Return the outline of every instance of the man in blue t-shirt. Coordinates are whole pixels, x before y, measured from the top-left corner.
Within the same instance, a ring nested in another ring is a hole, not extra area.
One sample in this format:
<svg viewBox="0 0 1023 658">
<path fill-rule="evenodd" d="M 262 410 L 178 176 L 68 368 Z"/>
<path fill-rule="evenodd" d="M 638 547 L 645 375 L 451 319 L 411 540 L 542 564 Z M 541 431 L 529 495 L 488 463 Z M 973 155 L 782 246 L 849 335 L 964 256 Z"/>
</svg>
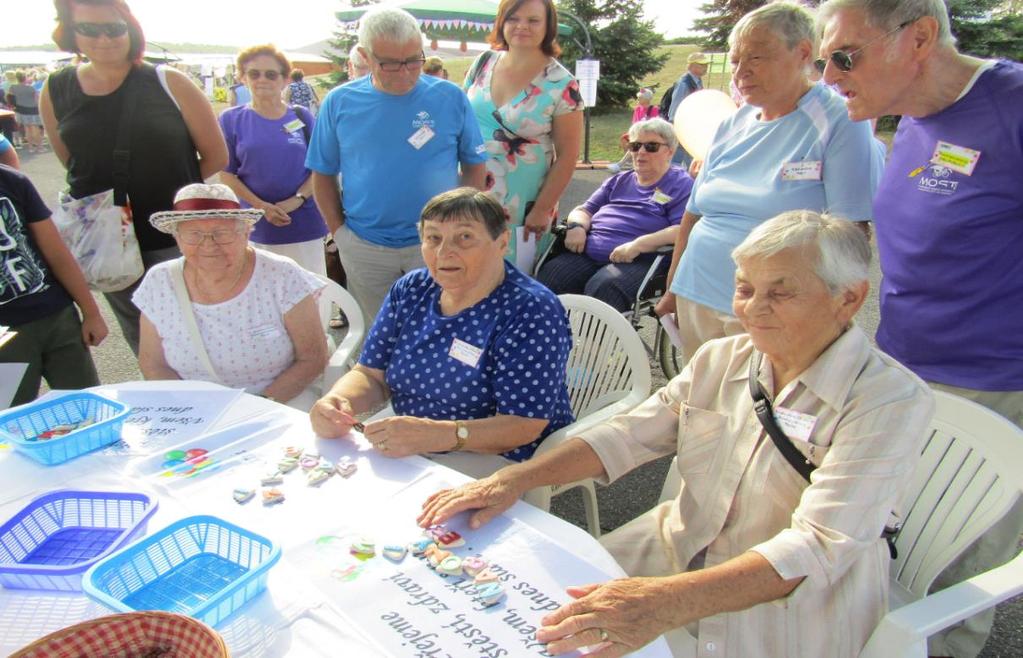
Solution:
<svg viewBox="0 0 1023 658">
<path fill-rule="evenodd" d="M 359 48 L 370 66 L 370 74 L 332 90 L 324 99 L 305 163 L 311 171 L 315 201 L 334 236 L 351 291 L 370 326 L 392 284 L 405 273 L 424 266 L 420 251 L 417 224 L 422 207 L 435 195 L 465 184 L 483 189 L 485 180 L 484 146 L 476 118 L 464 94 L 455 84 L 430 76 L 419 76 L 425 60 L 419 23 L 406 11 L 381 7 L 367 12 L 360 23 Z M 344 187 L 343 208 L 337 176 L 340 172 Z"/>
<path fill-rule="evenodd" d="M 665 119 L 673 124 L 679 104 L 689 95 L 703 88 L 702 78 L 707 72 L 710 60 L 708 56 L 700 52 L 694 52 L 687 57 L 687 71 L 679 79 L 673 87 L 669 109 Z M 687 170 L 692 161 L 692 156 L 679 144 L 672 160 L 673 164 L 678 164 Z"/>
<path fill-rule="evenodd" d="M 982 404 L 1023 427 L 1023 217 L 1023 188 L 1018 184 L 1023 163 L 1023 64 L 983 60 L 957 52 L 944 2 L 859 2 L 824 3 L 819 19 L 823 28 L 824 81 L 845 96 L 850 119 L 861 120 L 887 115 L 903 115 L 874 202 L 874 218 L 881 273 L 878 346 L 933 386 Z M 941 589 L 1002 563 L 1018 553 L 1018 540 L 1023 528 L 1023 502 L 1018 501 L 1008 514 L 939 576 L 932 589 Z M 984 646 L 994 615 L 992 609 L 929 639 L 929 656 L 976 656 Z"/>
</svg>

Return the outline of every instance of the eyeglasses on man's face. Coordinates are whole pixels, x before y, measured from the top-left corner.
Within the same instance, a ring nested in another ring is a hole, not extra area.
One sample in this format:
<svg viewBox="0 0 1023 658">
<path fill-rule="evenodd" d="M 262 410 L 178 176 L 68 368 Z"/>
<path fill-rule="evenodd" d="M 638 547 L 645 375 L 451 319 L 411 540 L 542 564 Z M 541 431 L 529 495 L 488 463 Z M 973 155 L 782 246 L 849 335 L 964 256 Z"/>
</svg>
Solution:
<svg viewBox="0 0 1023 658">
<path fill-rule="evenodd" d="M 235 243 L 243 231 L 239 228 L 233 229 L 220 229 L 213 231 L 207 232 L 194 229 L 176 230 L 176 235 L 182 243 L 194 246 L 201 245 L 208 236 L 214 244 L 221 245 L 225 245 Z"/>
<path fill-rule="evenodd" d="M 271 69 L 263 71 L 256 69 L 247 68 L 245 72 L 246 77 L 251 80 L 258 80 L 263 77 L 270 81 L 275 81 L 281 77 L 283 77 L 283 75 L 280 71 Z"/>
<path fill-rule="evenodd" d="M 377 63 L 384 72 L 397 72 L 404 68 L 411 72 L 421 70 L 426 60 L 425 56 L 421 52 L 419 57 L 399 61 L 391 60 L 382 60 L 370 51 L 371 56 Z"/>
<path fill-rule="evenodd" d="M 635 153 L 639 152 L 641 148 L 648 153 L 655 153 L 662 147 L 667 147 L 666 143 L 653 141 L 645 142 L 632 141 L 634 142 L 629 142 L 628 147 L 631 152 Z"/>
<path fill-rule="evenodd" d="M 74 31 L 80 35 L 90 38 L 99 38 L 102 34 L 112 39 L 120 37 L 124 35 L 128 32 L 128 25 L 124 22 L 74 22 L 73 27 Z"/>
<path fill-rule="evenodd" d="M 823 73 L 829 60 L 842 72 L 848 72 L 852 70 L 854 65 L 854 57 L 860 53 L 870 45 L 893 35 L 900 31 L 914 22 L 914 19 L 903 23 L 888 32 L 869 40 L 860 47 L 850 52 L 839 50 L 833 50 L 827 59 L 822 58 L 814 61 L 814 65 L 819 72 Z"/>
</svg>

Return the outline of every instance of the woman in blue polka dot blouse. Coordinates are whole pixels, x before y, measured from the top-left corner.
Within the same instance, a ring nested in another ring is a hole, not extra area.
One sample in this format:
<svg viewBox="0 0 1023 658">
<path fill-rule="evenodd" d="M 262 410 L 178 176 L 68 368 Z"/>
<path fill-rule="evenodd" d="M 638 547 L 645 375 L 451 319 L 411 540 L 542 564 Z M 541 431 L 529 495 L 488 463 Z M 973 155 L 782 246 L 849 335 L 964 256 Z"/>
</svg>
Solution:
<svg viewBox="0 0 1023 658">
<path fill-rule="evenodd" d="M 376 449 L 391 457 L 453 451 L 498 454 L 515 461 L 527 460 L 546 436 L 573 421 L 564 376 L 572 338 L 566 312 L 554 293 L 525 275 L 504 259 L 509 241 L 508 221 L 499 203 L 474 188 L 461 188 L 434 196 L 421 213 L 420 230 L 425 269 L 416 270 L 399 279 L 391 289 L 371 329 L 358 364 L 311 408 L 312 427 L 322 437 L 341 437 L 355 425 L 354 415 L 371 410 L 390 400 L 396 415 L 366 424 L 364 434 Z"/>
</svg>

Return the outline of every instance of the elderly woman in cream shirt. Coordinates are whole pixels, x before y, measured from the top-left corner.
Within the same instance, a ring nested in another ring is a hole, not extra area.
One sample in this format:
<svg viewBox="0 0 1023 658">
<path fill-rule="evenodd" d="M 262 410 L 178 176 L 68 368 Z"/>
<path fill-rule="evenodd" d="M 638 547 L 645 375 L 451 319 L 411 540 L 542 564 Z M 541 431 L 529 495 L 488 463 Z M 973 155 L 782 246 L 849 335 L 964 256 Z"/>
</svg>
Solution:
<svg viewBox="0 0 1023 658">
<path fill-rule="evenodd" d="M 568 588 L 574 601 L 545 617 L 537 637 L 553 656 L 584 646 L 604 645 L 601 656 L 622 656 L 666 633 L 675 656 L 709 655 L 743 657 L 856 656 L 886 610 L 889 557 L 881 534 L 889 514 L 904 493 L 934 406 L 928 389 L 917 377 L 875 348 L 852 320 L 868 292 L 869 242 L 856 225 L 804 210 L 781 214 L 756 228 L 732 253 L 738 267 L 733 310 L 748 332 L 704 344 L 681 374 L 634 411 L 589 430 L 547 453 L 457 489 L 440 491 L 425 501 L 421 525 L 439 524 L 462 510 L 475 510 L 469 524 L 475 528 L 505 510 L 530 488 L 594 478 L 607 482 L 654 458 L 675 452 L 682 485 L 679 494 L 601 540 L 632 578 Z M 796 448 L 816 467 L 809 484 L 779 452 L 754 413 L 750 389 L 751 369 L 782 422 L 782 428 Z"/>
</svg>

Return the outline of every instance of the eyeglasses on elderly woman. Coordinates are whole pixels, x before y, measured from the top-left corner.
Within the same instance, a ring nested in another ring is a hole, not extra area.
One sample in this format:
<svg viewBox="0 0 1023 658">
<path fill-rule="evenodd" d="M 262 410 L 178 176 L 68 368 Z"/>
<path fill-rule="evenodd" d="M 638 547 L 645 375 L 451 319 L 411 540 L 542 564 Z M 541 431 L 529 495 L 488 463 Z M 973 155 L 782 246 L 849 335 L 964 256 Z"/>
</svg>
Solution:
<svg viewBox="0 0 1023 658">
<path fill-rule="evenodd" d="M 98 38 L 102 35 L 112 38 L 116 38 L 125 35 L 128 31 L 128 25 L 124 22 L 74 22 L 73 27 L 74 31 L 80 35 L 90 38 Z"/>
<path fill-rule="evenodd" d="M 221 245 L 233 244 L 245 230 L 241 227 L 237 227 L 232 229 L 218 229 L 210 232 L 193 229 L 178 229 L 174 233 L 181 242 L 188 245 L 195 246 L 203 244 L 208 236 L 214 244 Z"/>
<path fill-rule="evenodd" d="M 831 53 L 827 59 L 822 58 L 814 61 L 814 65 L 819 72 L 823 73 L 829 60 L 842 72 L 849 72 L 853 69 L 854 63 L 853 58 L 869 46 L 876 42 L 891 36 L 913 23 L 914 19 L 902 23 L 895 28 L 886 33 L 869 40 L 860 47 L 850 52 L 846 52 L 841 50 L 836 50 Z"/>
<path fill-rule="evenodd" d="M 647 142 L 642 142 L 634 141 L 628 143 L 628 147 L 631 152 L 635 153 L 639 152 L 641 148 L 648 153 L 655 153 L 662 147 L 667 147 L 667 143 L 653 141 Z"/>
<path fill-rule="evenodd" d="M 257 80 L 263 77 L 271 81 L 275 81 L 284 75 L 279 71 L 271 69 L 263 71 L 259 70 L 260 69 L 247 68 L 245 72 L 246 77 L 251 80 Z"/>
</svg>

